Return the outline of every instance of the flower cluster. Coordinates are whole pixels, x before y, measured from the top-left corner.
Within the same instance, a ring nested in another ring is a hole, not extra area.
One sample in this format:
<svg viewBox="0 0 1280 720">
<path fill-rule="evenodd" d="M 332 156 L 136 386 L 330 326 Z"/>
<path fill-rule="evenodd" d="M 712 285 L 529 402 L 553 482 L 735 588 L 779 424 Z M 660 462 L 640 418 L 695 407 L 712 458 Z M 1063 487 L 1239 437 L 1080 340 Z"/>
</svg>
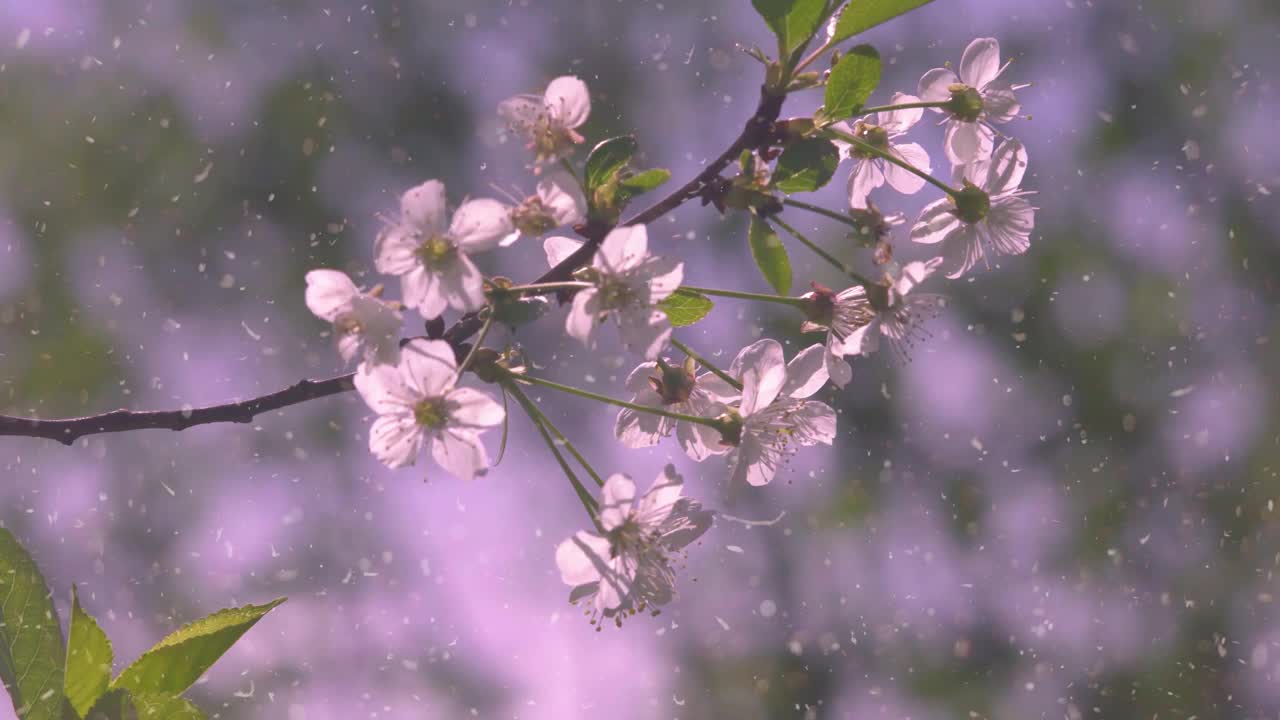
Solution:
<svg viewBox="0 0 1280 720">
<path fill-rule="evenodd" d="M 683 478 L 669 465 L 643 496 L 625 473 L 602 479 L 524 389 L 533 385 L 620 406 L 614 436 L 629 448 L 652 447 L 671 435 L 694 463 L 723 457 L 726 484 L 739 487 L 768 485 L 800 449 L 836 440 L 837 412 L 817 396 L 829 383 L 843 389 L 854 378 L 850 358 L 870 355 L 883 343 L 902 361 L 927 334 L 923 324 L 946 306 L 943 296 L 915 290 L 939 270 L 956 279 L 993 255 L 1015 255 L 1027 251 L 1035 212 L 1020 187 L 1028 159 L 1024 146 L 994 129 L 1017 116 L 1017 86 L 1000 80 L 999 45 L 994 39 L 977 39 L 966 48 L 957 73 L 941 67 L 925 73 L 916 94 L 894 93 L 887 105 L 847 107 L 842 118 L 830 106 L 814 117 L 778 122 L 746 145 L 737 178 L 715 176 L 666 199 L 671 208 L 696 195 L 723 212 L 735 209 L 752 213 L 751 248 L 767 279 L 777 288 L 776 270 L 764 265 L 775 223 L 848 275 L 851 284 L 837 291 L 815 282 L 799 297 L 688 287 L 681 259 L 652 252 L 645 224 L 617 222 L 630 198 L 655 188 L 670 176 L 665 170 L 632 170 L 633 138 L 602 141 L 579 173 L 571 162 L 592 107 L 587 87 L 578 77 L 556 77 L 542 95 L 518 95 L 501 102 L 497 113 L 530 154 L 536 191 L 524 198 L 466 200 L 451 211 L 443 183 L 432 179 L 402 193 L 398 217 L 385 225 L 374 241 L 373 267 L 400 280 L 402 301 L 383 300 L 380 285 L 364 293 L 344 272 L 317 269 L 307 274 L 306 305 L 331 326 L 343 361 L 359 360 L 353 384 L 376 417 L 369 431 L 369 450 L 390 468 L 413 464 L 425 446 L 439 466 L 458 477 L 475 479 L 490 467 L 482 433 L 507 421 L 504 405 L 487 393 L 460 385 L 465 376 L 495 385 L 524 409 L 566 474 L 595 527 L 572 535 L 554 553 L 562 577 L 595 624 L 657 609 L 674 598 L 675 570 L 686 547 L 708 531 L 715 514 L 683 494 Z M 614 325 L 622 346 L 642 360 L 625 379 L 625 400 L 561 384 L 529 372 L 516 346 L 484 347 L 491 323 L 527 323 L 548 310 L 553 292 L 562 301 L 564 334 L 594 350 L 603 325 Z M 709 295 L 778 303 L 802 312 L 796 331 L 825 333 L 825 339 L 787 357 L 782 342 L 765 337 L 741 349 L 723 370 L 680 341 L 675 333 L 711 310 Z M 870 280 L 807 239 L 778 216 L 795 208 L 844 221 L 856 247 L 872 248 L 878 276 Z M 802 145 L 806 154 L 827 154 L 848 164 L 848 211 L 841 214 L 799 202 L 788 195 L 808 188 L 793 165 Z M 886 187 L 904 195 L 920 192 L 929 183 L 946 193 L 924 209 L 909 235 L 921 247 L 940 246 L 936 258 L 897 263 L 892 240 L 902 215 L 883 213 L 870 198 Z M 570 228 L 584 239 L 551 234 L 542 241 L 550 271 L 525 286 L 482 272 L 476 261 L 481 254 L 559 229 Z M 928 151 L 906 138 L 927 111 L 942 116 L 944 151 L 955 187 L 933 177 Z M 787 91 L 836 82 L 838 67 L 827 76 L 799 71 L 816 56 L 777 72 Z M 403 342 L 398 338 L 404 309 L 416 311 L 438 330 Z M 601 486 L 599 501 L 585 490 L 564 451 Z M 440 316 L 452 310 L 463 317 L 445 334 Z"/>
</svg>

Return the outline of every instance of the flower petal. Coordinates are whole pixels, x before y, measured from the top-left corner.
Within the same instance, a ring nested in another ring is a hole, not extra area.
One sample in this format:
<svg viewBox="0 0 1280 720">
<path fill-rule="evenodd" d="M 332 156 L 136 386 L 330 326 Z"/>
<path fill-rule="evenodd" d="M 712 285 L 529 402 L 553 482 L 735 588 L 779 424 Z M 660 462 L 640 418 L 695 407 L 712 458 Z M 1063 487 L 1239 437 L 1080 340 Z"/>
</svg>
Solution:
<svg viewBox="0 0 1280 720">
<path fill-rule="evenodd" d="M 485 303 L 482 274 L 466 254 L 459 252 L 451 262 L 440 270 L 438 287 L 450 307 L 466 312 L 470 312 L 480 309 Z"/>
<path fill-rule="evenodd" d="M 1006 123 L 1017 117 L 1021 108 L 1012 85 L 1004 81 L 997 80 L 989 84 L 982 92 L 984 117 L 990 122 L 1000 124 Z"/>
<path fill-rule="evenodd" d="M 636 495 L 635 483 L 625 474 L 615 474 L 607 478 L 601 492 L 601 496 L 599 508 L 599 518 L 602 528 L 607 532 L 621 526 L 629 518 Z"/>
<path fill-rule="evenodd" d="M 564 169 L 556 167 L 546 172 L 536 186 L 536 192 L 542 204 L 550 210 L 558 226 L 579 224 L 585 220 L 587 208 L 586 200 L 578 184 Z"/>
<path fill-rule="evenodd" d="M 674 465 L 667 464 L 651 486 L 635 505 L 635 517 L 643 526 L 657 526 L 664 522 L 675 508 L 682 495 L 683 489 L 683 478 L 676 470 Z"/>
<path fill-rule="evenodd" d="M 447 204 L 445 185 L 437 180 L 429 180 L 404 192 L 400 200 L 402 222 L 417 231 L 428 237 L 444 230 Z"/>
<path fill-rule="evenodd" d="M 1007 255 L 1018 255 L 1026 252 L 1030 243 L 1029 236 L 1034 226 L 1034 207 L 1023 197 L 1013 196 L 998 199 L 993 202 L 986 219 L 992 249 L 998 254 Z"/>
<path fill-rule="evenodd" d="M 554 267 L 567 258 L 585 243 L 567 237 L 553 236 L 545 239 L 543 245 L 548 265 Z"/>
<path fill-rule="evenodd" d="M 484 198 L 467 201 L 454 214 L 450 225 L 449 234 L 460 248 L 469 253 L 481 252 L 495 248 L 504 237 L 513 230 L 509 208 L 496 200 Z"/>
<path fill-rule="evenodd" d="M 499 103 L 497 110 L 499 117 L 505 121 L 510 128 L 522 134 L 527 134 L 532 131 L 539 118 L 545 111 L 544 98 L 531 94 L 520 94 L 506 99 Z"/>
<path fill-rule="evenodd" d="M 987 158 L 991 153 L 994 142 L 994 130 L 988 125 L 982 122 L 968 122 L 952 120 L 947 125 L 944 135 L 944 148 L 946 156 L 953 165 L 962 165 Z"/>
<path fill-rule="evenodd" d="M 742 416 L 746 417 L 772 403 L 787 380 L 787 370 L 781 345 L 775 340 L 765 338 L 741 350 L 731 366 L 730 374 L 740 378 L 743 384 L 742 399 L 739 411 Z"/>
<path fill-rule="evenodd" d="M 401 276 L 402 295 L 406 306 L 417 309 L 424 318 L 433 318 L 439 316 L 449 305 L 442 288 L 438 269 L 419 266 L 409 272 Z"/>
<path fill-rule="evenodd" d="M 950 86 L 960 81 L 954 72 L 945 68 L 935 68 L 926 72 L 920 80 L 917 94 L 921 101 L 931 102 L 946 101 L 950 99 Z M 939 108 L 932 109 L 941 112 Z"/>
<path fill-rule="evenodd" d="M 619 310 L 614 313 L 622 343 L 628 350 L 639 353 L 647 360 L 655 359 L 667 346 L 673 329 L 665 312 L 648 307 L 632 307 Z"/>
<path fill-rule="evenodd" d="M 585 82 L 574 76 L 561 76 L 553 80 L 549 85 L 544 96 L 545 107 L 553 121 L 561 127 L 572 129 L 581 126 L 589 116 L 591 104 L 589 92 Z"/>
<path fill-rule="evenodd" d="M 563 582 L 571 586 L 578 586 L 598 581 L 607 568 L 610 555 L 610 544 L 607 539 L 585 531 L 578 531 L 574 536 L 561 542 L 556 551 L 555 558 Z"/>
<path fill-rule="evenodd" d="M 899 192 L 905 194 L 914 194 L 924 187 L 925 181 L 922 177 L 895 164 L 886 162 L 884 171 L 886 179 L 889 185 Z M 907 163 L 927 174 L 932 170 L 928 154 L 918 143 L 905 143 L 891 146 L 890 152 Z"/>
<path fill-rule="evenodd" d="M 382 229 L 376 237 L 374 251 L 374 260 L 377 271 L 384 274 L 401 276 L 422 266 L 416 253 L 421 241 L 418 231 L 403 225 L 392 225 Z"/>
<path fill-rule="evenodd" d="M 895 291 L 901 296 L 907 295 L 913 288 L 921 283 L 933 274 L 941 263 L 941 258 L 933 258 L 928 261 L 914 261 L 906 264 L 902 267 L 899 277 L 894 286 Z"/>
<path fill-rule="evenodd" d="M 405 413 L 380 415 L 371 427 L 369 437 L 369 448 L 376 458 L 386 466 L 393 469 L 413 464 L 418 456 L 424 437 L 420 427 L 416 424 L 412 415 Z"/>
<path fill-rule="evenodd" d="M 447 341 L 418 338 L 407 343 L 402 349 L 398 371 L 404 384 L 419 398 L 442 398 L 455 382 L 456 368 L 456 358 L 452 347 Z"/>
<path fill-rule="evenodd" d="M 647 290 L 648 303 L 653 304 L 659 302 L 674 293 L 683 280 L 683 262 L 674 257 L 660 256 L 649 256 L 632 271 L 636 279 L 643 282 Z"/>
<path fill-rule="evenodd" d="M 797 354 L 786 366 L 787 379 L 780 393 L 793 398 L 806 398 L 818 392 L 826 383 L 829 377 L 824 360 L 826 349 L 824 344 L 814 344 Z"/>
<path fill-rule="evenodd" d="M 885 177 L 881 165 L 883 161 L 873 158 L 853 158 L 853 168 L 848 181 L 848 192 L 850 207 L 857 209 L 865 209 L 868 195 L 871 191 L 879 187 L 884 183 Z"/>
<path fill-rule="evenodd" d="M 903 134 L 920 121 L 923 115 L 923 108 L 908 108 L 877 113 L 877 124 L 892 136 Z M 897 92 L 891 98 L 889 105 L 895 105 L 912 104 L 920 102 L 919 98 L 913 95 Z"/>
<path fill-rule="evenodd" d="M 643 224 L 616 228 L 608 233 L 595 256 L 595 266 L 610 273 L 618 274 L 634 268 L 647 256 L 647 231 Z"/>
<path fill-rule="evenodd" d="M 846 355 L 857 355 L 866 356 L 875 352 L 878 348 L 881 322 L 877 319 L 873 319 L 870 323 L 855 330 L 844 342 L 844 350 Z"/>
<path fill-rule="evenodd" d="M 1005 140 L 996 148 L 991 157 L 985 187 L 986 191 L 993 196 L 1008 193 L 1018 189 L 1023 178 L 1028 162 L 1027 152 L 1024 145 L 1018 140 L 1010 138 Z"/>
<path fill-rule="evenodd" d="M 318 269 L 308 272 L 305 277 L 306 283 L 305 301 L 308 309 L 320 318 L 329 322 L 334 322 L 340 314 L 351 311 L 352 300 L 360 293 L 355 285 L 345 273 L 329 269 Z"/>
<path fill-rule="evenodd" d="M 980 91 L 1000 74 L 999 42 L 993 38 L 976 38 L 965 48 L 959 67 L 959 77 L 962 82 Z"/>
<path fill-rule="evenodd" d="M 469 431 L 457 429 L 448 429 L 432 438 L 432 455 L 437 464 L 459 479 L 471 480 L 486 473 L 488 468 L 487 454 L 479 436 Z"/>
<path fill-rule="evenodd" d="M 840 388 L 844 388 L 852 379 L 852 369 L 849 363 L 841 356 L 828 350 L 824 355 L 824 362 L 826 367 L 826 371 L 833 383 Z M 839 349 L 843 354 L 843 345 Z"/>
<path fill-rule="evenodd" d="M 461 387 L 449 391 L 447 395 L 450 425 L 456 424 L 473 428 L 482 428 L 495 426 L 501 424 L 505 417 L 505 411 L 501 404 L 488 395 L 473 388 Z"/>
<path fill-rule="evenodd" d="M 354 374 L 353 383 L 361 397 L 372 411 L 380 415 L 409 412 L 409 407 L 420 399 L 416 393 L 406 385 L 397 367 L 362 363 Z"/>
<path fill-rule="evenodd" d="M 977 265 L 984 257 L 984 253 L 981 243 L 977 226 L 962 223 L 955 232 L 950 235 L 944 245 L 944 263 L 947 268 L 946 277 L 953 279 L 960 277 Z"/>
<path fill-rule="evenodd" d="M 590 347 L 592 334 L 598 325 L 598 318 L 600 307 L 597 288 L 585 288 L 574 295 L 572 304 L 566 318 L 566 333 L 582 342 Z"/>
<path fill-rule="evenodd" d="M 790 417 L 796 429 L 792 439 L 801 445 L 810 446 L 819 443 L 831 445 L 836 435 L 837 419 L 834 409 L 824 403 L 817 401 L 805 401 L 792 409 Z"/>
<path fill-rule="evenodd" d="M 922 211 L 910 234 L 911 239 L 915 242 L 926 244 L 934 244 L 940 242 L 957 229 L 961 222 L 953 213 L 954 205 L 949 199 L 944 197 L 926 206 Z"/>
</svg>

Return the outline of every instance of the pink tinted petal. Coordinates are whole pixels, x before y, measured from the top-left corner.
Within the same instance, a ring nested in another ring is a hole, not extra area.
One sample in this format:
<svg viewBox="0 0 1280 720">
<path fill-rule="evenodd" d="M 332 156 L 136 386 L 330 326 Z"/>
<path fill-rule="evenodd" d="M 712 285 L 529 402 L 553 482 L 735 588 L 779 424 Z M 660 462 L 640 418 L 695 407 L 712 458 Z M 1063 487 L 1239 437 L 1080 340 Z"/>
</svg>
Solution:
<svg viewBox="0 0 1280 720">
<path fill-rule="evenodd" d="M 648 300 L 650 304 L 656 303 L 670 296 L 680 285 L 683 279 L 683 263 L 674 257 L 658 256 L 650 256 L 641 263 L 635 270 L 637 278 L 643 281 L 648 290 Z"/>
<path fill-rule="evenodd" d="M 672 327 L 664 312 L 646 307 L 623 309 L 615 312 L 620 336 L 623 343 L 629 350 L 642 354 L 647 360 L 656 359 L 669 343 Z"/>
<path fill-rule="evenodd" d="M 735 359 L 729 374 L 740 378 L 743 385 L 740 413 L 744 418 L 769 405 L 777 396 L 787 379 L 787 371 L 781 345 L 775 340 L 766 338 L 744 348 Z"/>
<path fill-rule="evenodd" d="M 839 388 L 844 388 L 852 379 L 852 370 L 850 365 L 843 357 L 829 351 L 824 354 L 824 361 L 826 366 L 826 370 L 832 382 Z M 841 353 L 843 353 L 843 347 L 841 347 Z"/>
<path fill-rule="evenodd" d="M 963 54 L 959 69 L 959 77 L 962 82 L 980 91 L 1000 74 L 999 43 L 995 38 L 979 38 L 972 41 L 966 48 Z"/>
<path fill-rule="evenodd" d="M 466 313 L 480 309 L 485 303 L 483 288 L 483 276 L 471 260 L 464 253 L 459 253 L 450 264 L 440 270 L 439 277 L 439 290 L 444 296 L 449 306 Z"/>
<path fill-rule="evenodd" d="M 635 506 L 636 517 L 645 524 L 658 525 L 665 521 L 681 498 L 683 489 L 683 478 L 675 469 L 674 465 L 668 464 L 655 480 L 648 491 L 641 497 Z"/>
<path fill-rule="evenodd" d="M 732 484 L 746 483 L 752 486 L 762 486 L 768 484 L 775 476 L 780 459 L 779 455 L 769 451 L 763 446 L 758 438 L 753 436 L 744 436 L 740 446 L 730 456 Z"/>
<path fill-rule="evenodd" d="M 925 180 L 919 176 L 895 164 L 885 162 L 885 177 L 890 186 L 899 192 L 905 194 L 913 194 L 919 191 L 925 184 Z M 927 152 L 919 145 L 915 143 L 906 143 L 891 146 L 891 152 L 896 156 L 925 173 L 930 173 L 932 169 Z"/>
<path fill-rule="evenodd" d="M 448 301 L 441 285 L 439 272 L 435 268 L 429 269 L 420 266 L 401 277 L 402 295 L 406 306 L 417 309 L 424 319 L 438 317 L 448 306 Z"/>
<path fill-rule="evenodd" d="M 1016 117 L 1021 109 L 1014 90 L 1009 83 L 1002 81 L 995 81 L 988 85 L 981 93 L 983 100 L 983 111 L 987 120 L 993 123 L 1002 124 L 1010 121 Z"/>
<path fill-rule="evenodd" d="M 910 238 L 915 242 L 926 244 L 934 244 L 942 241 L 962 223 L 953 213 L 954 205 L 948 198 L 942 198 L 926 206 L 911 231 Z"/>
<path fill-rule="evenodd" d="M 595 256 L 595 266 L 610 273 L 619 274 L 636 267 L 647 255 L 647 231 L 643 224 L 616 228 L 608 233 Z"/>
<path fill-rule="evenodd" d="M 882 161 L 870 158 L 854 158 L 854 166 L 849 178 L 848 187 L 849 203 L 852 208 L 862 209 L 866 208 L 867 198 L 870 192 L 884 183 L 884 174 L 881 168 Z"/>
<path fill-rule="evenodd" d="M 308 272 L 305 277 L 307 286 L 305 296 L 305 301 L 308 309 L 321 319 L 331 322 L 335 321 L 341 313 L 350 311 L 353 298 L 358 295 L 358 290 L 349 277 L 343 272 L 327 269 L 319 269 Z"/>
<path fill-rule="evenodd" d="M 599 311 L 599 303 L 597 288 L 587 288 L 576 293 L 566 319 L 566 333 L 571 336 L 590 346 L 592 334 L 597 326 L 597 319 Z"/>
<path fill-rule="evenodd" d="M 731 403 L 739 400 L 742 393 L 722 379 L 711 373 L 706 373 L 697 377 L 694 396 L 705 394 L 708 402 Z"/>
<path fill-rule="evenodd" d="M 460 248 L 469 253 L 481 252 L 497 247 L 499 243 L 513 229 L 508 206 L 492 199 L 483 198 L 467 201 L 454 214 L 450 225 L 449 234 Z"/>
<path fill-rule="evenodd" d="M 598 581 L 605 570 L 610 556 L 610 544 L 607 539 L 584 531 L 578 531 L 574 536 L 563 541 L 557 548 L 555 556 L 557 567 L 561 573 L 562 581 L 571 586 L 578 586 Z"/>
<path fill-rule="evenodd" d="M 559 126 L 570 129 L 579 127 L 586 121 L 590 112 L 590 96 L 586 84 L 575 76 L 562 76 L 553 80 L 549 85 L 544 96 L 545 106 L 551 117 Z"/>
<path fill-rule="evenodd" d="M 944 148 L 949 161 L 954 165 L 961 165 L 976 161 L 984 160 L 990 155 L 994 142 L 994 131 L 983 122 L 966 122 L 953 120 L 948 122 L 944 136 Z"/>
<path fill-rule="evenodd" d="M 430 180 L 411 189 L 402 194 L 400 203 L 403 222 L 428 237 L 443 231 L 445 226 L 446 196 L 444 184 L 437 180 Z"/>
<path fill-rule="evenodd" d="M 991 246 L 996 253 L 1006 255 L 1018 255 L 1024 253 L 1029 247 L 1029 237 L 1034 225 L 1034 209 L 1024 197 L 1007 197 L 994 200 L 986 219 Z"/>
<path fill-rule="evenodd" d="M 476 389 L 463 387 L 450 391 L 447 396 L 450 413 L 450 422 L 477 428 L 491 427 L 501 424 L 506 416 L 501 404 L 488 395 Z"/>
<path fill-rule="evenodd" d="M 631 478 L 623 474 L 614 474 L 607 478 L 601 492 L 599 511 L 599 517 L 601 525 L 606 532 L 621 526 L 630 516 L 636 495 L 635 485 Z"/>
<path fill-rule="evenodd" d="M 486 473 L 488 468 L 487 453 L 478 436 L 468 431 L 451 429 L 436 435 L 432 440 L 432 455 L 437 464 L 459 479 L 471 480 Z"/>
<path fill-rule="evenodd" d="M 631 448 L 653 447 L 664 437 L 670 434 L 676 422 L 668 418 L 624 408 L 619 413 L 615 422 L 615 437 L 625 446 Z M 631 402 L 657 407 L 661 406 L 661 401 L 654 392 L 647 395 L 638 397 Z"/>
<path fill-rule="evenodd" d="M 441 398 L 454 383 L 456 371 L 456 359 L 452 346 L 444 340 L 431 340 L 419 338 L 410 341 L 402 348 L 400 364 L 398 370 L 406 386 L 421 398 Z"/>
<path fill-rule="evenodd" d="M 682 421 L 676 423 L 676 434 L 678 442 L 689 458 L 695 461 L 700 462 L 710 456 L 727 452 L 730 448 L 722 443 L 720 434 L 712 428 L 702 425 Z M 723 413 L 723 405 L 718 409 Z"/>
<path fill-rule="evenodd" d="M 836 435 L 837 421 L 836 414 L 833 408 L 824 403 L 816 401 L 805 401 L 792 411 L 791 419 L 798 425 L 799 429 L 793 439 L 801 445 L 809 446 L 819 443 L 831 445 Z"/>
<path fill-rule="evenodd" d="M 828 375 L 824 359 L 826 349 L 824 344 L 814 344 L 797 354 L 786 366 L 787 380 L 781 390 L 781 394 L 795 398 L 806 398 L 819 391 L 827 383 Z"/>
<path fill-rule="evenodd" d="M 923 108 L 908 108 L 877 113 L 877 124 L 883 128 L 890 136 L 900 135 L 906 132 L 917 123 L 923 117 Z M 894 105 L 912 104 L 921 101 L 916 96 L 898 92 L 894 94 L 888 104 Z"/>
<path fill-rule="evenodd" d="M 536 187 L 537 194 L 540 200 L 550 211 L 558 226 L 575 225 L 584 221 L 587 209 L 585 197 L 577 183 L 567 172 L 560 168 L 554 168 L 543 175 Z"/>
<path fill-rule="evenodd" d="M 984 255 L 977 227 L 973 225 L 961 224 L 957 231 L 947 238 L 944 248 L 944 263 L 947 268 L 946 277 L 953 279 L 957 278 L 968 272 L 983 259 Z"/>
<path fill-rule="evenodd" d="M 854 331 L 845 341 L 844 346 L 845 354 L 867 356 L 877 351 L 879 343 L 880 327 L 879 320 L 873 320 L 868 324 L 863 326 Z"/>
<path fill-rule="evenodd" d="M 513 129 L 523 134 L 532 130 L 539 117 L 546 110 L 543 98 L 530 94 L 521 94 L 503 100 L 498 106 L 497 111 L 499 116 Z"/>
<path fill-rule="evenodd" d="M 950 100 L 950 86 L 960 81 L 954 72 L 945 68 L 935 68 L 925 72 L 920 81 L 917 95 L 922 101 L 933 102 Z M 937 108 L 932 109 L 936 111 L 942 111 Z"/>
<path fill-rule="evenodd" d="M 397 367 L 362 364 L 354 374 L 353 382 L 358 392 L 369 408 L 379 415 L 408 412 L 408 408 L 419 399 L 417 393 L 407 386 Z"/>
<path fill-rule="evenodd" d="M 416 460 L 424 438 L 420 427 L 415 424 L 412 414 L 390 414 L 379 416 L 370 429 L 369 442 L 369 449 L 377 459 L 389 468 L 398 468 L 413 464 Z"/>
<path fill-rule="evenodd" d="M 933 274 L 941 263 L 941 258 L 933 258 L 926 262 L 916 261 L 908 263 L 903 266 L 898 279 L 894 286 L 896 291 L 900 295 L 905 296 L 916 286 Z"/>
<path fill-rule="evenodd" d="M 344 334 L 339 336 L 337 344 L 337 348 L 340 355 L 345 363 L 349 363 L 358 353 L 361 345 L 361 339 L 359 335 L 353 334 Z"/>
<path fill-rule="evenodd" d="M 402 275 L 422 266 L 416 254 L 421 241 L 417 231 L 410 227 L 399 225 L 384 227 L 379 233 L 375 241 L 374 256 L 375 268 L 381 273 L 392 275 Z"/>
<path fill-rule="evenodd" d="M 552 236 L 544 241 L 543 246 L 549 267 L 554 267 L 567 258 L 582 246 L 584 242 L 564 237 Z"/>
<path fill-rule="evenodd" d="M 1024 175 L 1028 162 L 1027 152 L 1024 145 L 1018 140 L 1010 138 L 1002 142 L 993 152 L 986 181 L 985 188 L 990 195 L 998 195 L 1014 191 L 1019 187 Z"/>
</svg>

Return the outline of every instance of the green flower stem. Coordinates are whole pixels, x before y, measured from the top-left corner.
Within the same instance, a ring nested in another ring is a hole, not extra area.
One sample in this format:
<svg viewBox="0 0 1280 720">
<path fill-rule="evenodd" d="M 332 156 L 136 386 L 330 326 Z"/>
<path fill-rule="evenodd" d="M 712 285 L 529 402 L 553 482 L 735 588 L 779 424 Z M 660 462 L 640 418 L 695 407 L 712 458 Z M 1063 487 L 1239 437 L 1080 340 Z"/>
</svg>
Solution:
<svg viewBox="0 0 1280 720">
<path fill-rule="evenodd" d="M 524 382 L 549 388 L 584 398 L 633 410 L 710 427 L 722 432 L 726 429 L 726 424 L 718 419 L 697 416 L 665 410 L 660 408 L 625 401 L 541 378 L 524 375 L 509 374 L 508 377 L 520 382 Z"/>
<path fill-rule="evenodd" d="M 889 112 L 898 110 L 920 108 L 938 108 L 945 107 L 950 101 L 919 101 L 921 102 L 904 103 L 900 104 L 868 107 L 864 107 L 857 112 L 860 114 L 868 114 L 878 112 Z"/>
<path fill-rule="evenodd" d="M 560 452 L 555 441 L 542 421 L 546 417 L 523 392 L 512 382 L 505 382 L 504 386 L 517 400 L 525 410 L 533 423 L 540 433 L 571 484 L 576 494 L 591 518 L 597 529 L 604 533 L 598 518 L 598 503 L 581 482 L 574 473 L 570 465 Z"/>
<path fill-rule="evenodd" d="M 807 306 L 807 302 L 803 299 L 777 295 L 772 295 L 726 290 L 706 288 L 687 285 L 681 285 L 685 289 L 707 295 L 725 297 L 746 300 L 751 300 L 769 302 L 803 308 Z"/>
<path fill-rule="evenodd" d="M 783 205 L 808 211 L 845 224 L 855 229 L 860 229 L 857 224 L 850 216 L 788 197 L 783 199 Z"/>
<path fill-rule="evenodd" d="M 743 384 L 710 362 L 703 356 L 699 354 L 675 338 L 671 338 L 672 345 L 696 361 L 710 372 L 726 382 L 740 392 L 743 388 Z"/>
<path fill-rule="evenodd" d="M 471 348 L 457 369 L 455 379 L 460 378 L 470 365 L 484 341 L 492 326 L 494 314 L 491 310 L 487 315 L 479 332 Z"/>
<path fill-rule="evenodd" d="M 502 292 L 521 293 L 533 295 L 543 294 L 563 290 L 577 290 L 592 286 L 590 283 L 575 281 L 567 281 L 563 282 L 557 282 L 511 286 L 510 288 L 505 288 Z"/>
<path fill-rule="evenodd" d="M 770 220 L 776 224 L 786 230 L 789 234 L 827 262 L 841 271 L 860 284 L 866 287 L 872 285 L 871 281 L 855 271 L 849 266 L 833 256 L 810 240 L 775 214 Z"/>
<path fill-rule="evenodd" d="M 894 164 L 914 174 L 953 197 L 959 196 L 960 191 L 948 185 L 901 159 L 848 133 L 830 128 L 826 128 L 823 132 L 830 138 L 837 138 L 865 151 Z"/>
<path fill-rule="evenodd" d="M 564 446 L 575 459 L 599 486 L 604 486 L 604 480 L 587 460 L 558 428 L 548 416 L 544 413 L 517 387 L 514 391 L 518 395 L 518 399 L 522 397 L 528 402 L 530 407 L 538 414 L 538 419 L 556 438 L 560 444 Z"/>
<path fill-rule="evenodd" d="M 829 39 L 822 44 L 799 62 L 792 70 L 792 76 L 797 75 L 817 59 L 831 47 L 831 40 Z M 826 23 L 824 22 L 819 24 L 820 31 L 824 31 Z"/>
</svg>

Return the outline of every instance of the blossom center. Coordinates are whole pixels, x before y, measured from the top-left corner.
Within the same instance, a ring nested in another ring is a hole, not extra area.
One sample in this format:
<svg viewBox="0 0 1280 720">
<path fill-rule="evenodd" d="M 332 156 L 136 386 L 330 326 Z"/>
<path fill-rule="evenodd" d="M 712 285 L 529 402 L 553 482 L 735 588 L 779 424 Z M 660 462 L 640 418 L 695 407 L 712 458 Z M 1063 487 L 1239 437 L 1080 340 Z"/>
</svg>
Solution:
<svg viewBox="0 0 1280 720">
<path fill-rule="evenodd" d="M 984 190 L 966 181 L 959 193 L 951 198 L 956 206 L 953 212 L 960 219 L 969 224 L 974 224 L 983 220 L 987 215 L 990 209 L 990 197 Z"/>
<path fill-rule="evenodd" d="M 445 426 L 448 420 L 448 410 L 444 398 L 429 398 L 421 401 L 412 407 L 415 421 L 419 426 L 432 430 L 438 430 Z"/>
<path fill-rule="evenodd" d="M 851 149 L 851 154 L 857 158 L 869 158 L 880 156 L 870 148 L 886 153 L 889 149 L 889 136 L 887 131 L 881 126 L 863 122 L 858 122 L 855 127 L 854 135 L 871 148 L 854 145 Z"/>
<path fill-rule="evenodd" d="M 660 357 L 656 362 L 660 372 L 660 376 L 650 377 L 650 385 L 660 397 L 664 405 L 671 405 L 686 402 L 693 392 L 695 385 L 695 379 L 690 362 L 680 366 L 670 366 Z"/>
<path fill-rule="evenodd" d="M 582 142 L 583 138 L 572 129 L 564 127 L 553 120 L 549 113 L 544 112 L 540 115 L 531 128 L 530 139 L 530 146 L 540 161 L 551 162 L 564 155 L 575 145 Z"/>
<path fill-rule="evenodd" d="M 534 196 L 527 199 L 512 210 L 512 223 L 522 233 L 532 236 L 539 236 L 555 228 L 558 224 L 548 208 L 544 204 L 540 198 Z"/>
<path fill-rule="evenodd" d="M 981 94 L 974 87 L 961 83 L 955 83 L 949 86 L 950 98 L 944 108 L 957 119 L 967 122 L 976 122 L 983 111 L 984 105 Z"/>
<path fill-rule="evenodd" d="M 598 296 L 600 300 L 602 310 L 617 310 L 631 305 L 635 299 L 635 292 L 629 285 L 621 280 L 607 277 L 602 279 L 598 287 Z"/>
<path fill-rule="evenodd" d="M 414 253 L 424 266 L 437 265 L 449 259 L 455 254 L 457 249 L 453 242 L 445 235 L 432 235 L 421 243 Z"/>
</svg>

